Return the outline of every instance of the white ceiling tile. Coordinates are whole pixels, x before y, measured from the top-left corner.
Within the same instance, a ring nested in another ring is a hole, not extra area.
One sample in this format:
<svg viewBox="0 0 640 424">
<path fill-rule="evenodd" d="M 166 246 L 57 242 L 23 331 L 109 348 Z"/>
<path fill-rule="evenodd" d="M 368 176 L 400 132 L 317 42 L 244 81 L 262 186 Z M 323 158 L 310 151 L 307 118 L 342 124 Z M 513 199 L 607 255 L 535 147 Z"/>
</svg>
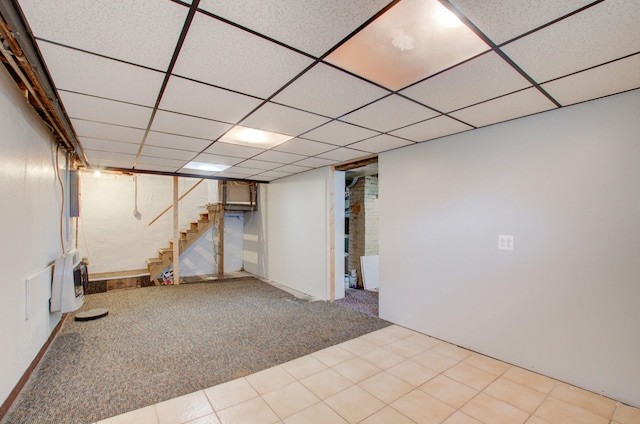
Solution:
<svg viewBox="0 0 640 424">
<path fill-rule="evenodd" d="M 135 170 L 141 170 L 154 171 L 172 173 L 176 172 L 180 169 L 182 165 L 177 166 L 169 165 L 156 164 L 146 163 L 142 163 L 138 162 L 135 166 Z"/>
<path fill-rule="evenodd" d="M 535 80 L 540 83 L 610 61 L 640 51 L 640 32 L 637 27 L 640 20 L 640 1 L 605 1 L 553 25 L 507 45 L 501 49 Z"/>
<path fill-rule="evenodd" d="M 328 118 L 280 105 L 268 102 L 242 122 L 241 125 L 266 131 L 295 136 L 328 122 Z"/>
<path fill-rule="evenodd" d="M 369 155 L 368 153 L 357 150 L 350 149 L 350 148 L 341 147 L 334 150 L 317 156 L 320 158 L 333 160 L 340 161 L 345 161 L 354 159 Z"/>
<path fill-rule="evenodd" d="M 110 152 L 88 150 L 84 150 L 91 166 L 110 166 L 105 164 L 108 162 L 117 162 L 126 165 L 126 167 L 131 167 L 136 157 L 136 154 L 131 154 Z"/>
<path fill-rule="evenodd" d="M 489 46 L 463 23 L 453 13 L 437 0 L 402 0 L 327 56 L 324 60 L 392 90 L 398 90 L 488 50 Z"/>
<path fill-rule="evenodd" d="M 414 144 L 413 142 L 385 134 L 383 134 L 363 141 L 352 144 L 347 147 L 371 153 L 377 153 L 405 146 Z"/>
<path fill-rule="evenodd" d="M 330 165 L 335 163 L 339 161 L 335 160 L 332 160 L 314 157 L 311 157 L 296 163 L 296 165 L 314 168 L 316 168 Z"/>
<path fill-rule="evenodd" d="M 141 155 L 136 162 L 136 166 L 143 165 L 159 165 L 163 166 L 172 167 L 174 171 L 179 168 L 181 168 L 184 164 L 188 162 L 188 160 L 164 158 L 159 157 L 147 156 L 143 156 Z"/>
<path fill-rule="evenodd" d="M 237 178 L 241 179 L 245 178 L 248 174 L 233 172 L 224 171 L 220 172 L 214 172 L 213 175 L 217 177 L 224 178 Z M 199 172 L 195 169 L 192 169 L 184 168 L 179 171 L 182 172 L 186 173 Z M 232 168 L 230 169 L 234 169 L 236 168 Z"/>
<path fill-rule="evenodd" d="M 223 1 L 219 0 L 202 0 L 199 7 L 212 13 L 225 18 L 303 51 L 318 57 L 327 51 L 387 5 L 388 0 L 351 0 L 347 2 L 320 2 L 312 0 L 287 0 L 275 2 L 257 2 L 250 0 Z"/>
<path fill-rule="evenodd" d="M 477 26 L 480 30 L 497 44 L 503 43 L 517 36 L 546 24 L 592 2 L 594 0 L 529 0 L 525 2 L 518 2 L 517 5 L 503 0 L 449 0 L 455 6 Z"/>
<path fill-rule="evenodd" d="M 216 173 L 213 171 L 207 171 L 192 169 L 186 168 L 182 167 L 184 168 L 180 168 L 177 172 L 181 174 L 186 174 L 200 176 L 211 176 Z"/>
<path fill-rule="evenodd" d="M 227 156 L 231 156 L 241 158 L 249 158 L 259 154 L 266 150 L 252 147 L 243 146 L 235 144 L 227 143 L 220 141 L 215 142 L 215 143 L 205 150 L 205 153 Z"/>
<path fill-rule="evenodd" d="M 102 159 L 98 161 L 90 161 L 88 169 L 91 170 L 98 170 L 102 168 L 116 168 L 129 169 L 133 169 L 133 160 L 129 161 L 120 161 L 104 160 Z"/>
<path fill-rule="evenodd" d="M 137 128 L 146 129 L 153 109 L 109 100 L 63 91 L 59 91 L 60 97 L 65 108 L 70 118 L 74 118 Z"/>
<path fill-rule="evenodd" d="M 225 132 L 230 129 L 232 125 L 216 121 L 200 118 L 159 110 L 155 116 L 151 129 L 160 132 L 164 132 L 192 137 L 208 139 L 212 141 L 218 138 Z"/>
<path fill-rule="evenodd" d="M 309 132 L 304 134 L 304 137 L 314 140 L 341 146 L 349 144 L 371 137 L 378 135 L 379 133 L 349 124 L 337 121 L 333 121 Z"/>
<path fill-rule="evenodd" d="M 163 73 L 109 59 L 44 42 L 38 44 L 46 62 L 49 71 L 57 88 L 115 100 L 153 107 L 157 100 L 164 77 Z"/>
<path fill-rule="evenodd" d="M 307 157 L 305 156 L 289 153 L 272 150 L 269 150 L 253 158 L 253 159 L 284 164 L 289 164 L 298 161 Z"/>
<path fill-rule="evenodd" d="M 480 127 L 536 113 L 552 109 L 556 107 L 554 104 L 535 88 L 530 88 L 522 91 L 470 107 L 450 114 L 452 116 L 477 127 Z"/>
<path fill-rule="evenodd" d="M 76 119 L 72 119 L 72 124 L 76 134 L 81 137 L 99 138 L 107 140 L 127 142 L 128 143 L 140 143 L 144 136 L 145 131 L 141 129 L 118 126 Z"/>
<path fill-rule="evenodd" d="M 640 87 L 640 53 L 634 56 L 553 81 L 542 86 L 550 95 L 564 105 L 568 105 L 601 97 Z"/>
<path fill-rule="evenodd" d="M 421 121 L 439 115 L 432 110 L 396 95 L 391 95 L 344 116 L 340 120 L 377 130 L 382 132 L 386 132 Z"/>
<path fill-rule="evenodd" d="M 296 138 L 279 145 L 274 150 L 304 155 L 312 156 L 335 149 L 334 145 L 298 138 Z"/>
<path fill-rule="evenodd" d="M 233 178 L 244 178 L 255 174 L 256 172 L 249 170 L 246 171 L 241 169 L 237 167 L 233 167 L 228 170 L 223 171 L 215 174 L 216 177 Z"/>
<path fill-rule="evenodd" d="M 140 146 L 137 144 L 122 142 L 84 137 L 78 137 L 83 150 L 91 150 L 107 152 L 126 153 L 136 155 L 138 152 Z"/>
<path fill-rule="evenodd" d="M 251 177 L 252 180 L 268 182 L 278 179 L 280 177 L 272 177 L 261 175 L 257 175 Z"/>
<path fill-rule="evenodd" d="M 196 162 L 200 162 L 214 164 L 227 165 L 232 166 L 238 164 L 244 160 L 241 158 L 231 157 L 227 156 L 215 155 L 205 153 L 201 153 L 190 161 Z"/>
<path fill-rule="evenodd" d="M 174 159 L 185 160 L 189 161 L 197 154 L 191 151 L 175 149 L 154 146 L 145 144 L 142 150 L 141 155 L 153 157 Z"/>
<path fill-rule="evenodd" d="M 272 162 L 267 162 L 253 159 L 249 159 L 241 163 L 242 167 L 252 168 L 256 169 L 265 170 L 271 170 L 280 166 L 281 166 L 281 164 Z"/>
<path fill-rule="evenodd" d="M 197 12 L 187 35 L 174 70 L 175 74 L 188 77 L 224 88 L 264 98 L 268 97 L 312 63 L 312 59 L 235 27 Z"/>
<path fill-rule="evenodd" d="M 525 88 L 531 85 L 528 81 L 495 53 L 490 52 L 472 60 L 426 80 L 402 91 L 401 94 L 405 95 L 444 113 L 465 107 L 492 98 Z"/>
<path fill-rule="evenodd" d="M 266 171 L 255 176 L 259 178 L 264 177 L 277 178 L 281 178 L 292 175 L 292 173 L 288 172 L 284 172 L 277 170 L 274 170 L 270 171 Z"/>
<path fill-rule="evenodd" d="M 259 105 L 262 101 L 256 98 L 213 87 L 208 85 L 184 79 L 173 75 L 169 81 L 160 104 L 160 109 L 172 111 L 234 124 L 244 117 Z"/>
<path fill-rule="evenodd" d="M 447 116 L 441 116 L 436 118 L 401 129 L 393 132 L 394 135 L 418 142 L 429 140 L 440 137 L 453 134 L 472 129 L 473 128 Z"/>
<path fill-rule="evenodd" d="M 69 1 L 65 0 L 21 0 L 20 4 L 35 35 L 41 38 L 160 70 L 167 69 L 189 9 L 170 1 L 146 0 L 113 0 L 106 2 L 97 2 L 90 0 Z"/>
<path fill-rule="evenodd" d="M 327 116 L 335 118 L 354 110 L 388 94 L 387 91 L 327 65 L 319 63 L 273 98 L 273 101 L 279 103 Z"/>
<path fill-rule="evenodd" d="M 294 173 L 298 173 L 307 171 L 311 169 L 312 168 L 300 166 L 296 165 L 287 165 L 280 167 L 276 169 L 278 171 Z"/>
<path fill-rule="evenodd" d="M 149 145 L 168 148 L 186 150 L 194 152 L 199 152 L 206 148 L 211 142 L 211 140 L 187 137 L 172 134 L 150 131 L 146 139 L 145 145 Z"/>
<path fill-rule="evenodd" d="M 249 176 L 253 175 L 258 174 L 265 171 L 264 169 L 252 168 L 236 166 L 224 171 L 222 172 L 225 173 L 240 175 Z M 219 175 L 221 174 L 215 174 L 217 175 L 215 176 Z"/>
</svg>

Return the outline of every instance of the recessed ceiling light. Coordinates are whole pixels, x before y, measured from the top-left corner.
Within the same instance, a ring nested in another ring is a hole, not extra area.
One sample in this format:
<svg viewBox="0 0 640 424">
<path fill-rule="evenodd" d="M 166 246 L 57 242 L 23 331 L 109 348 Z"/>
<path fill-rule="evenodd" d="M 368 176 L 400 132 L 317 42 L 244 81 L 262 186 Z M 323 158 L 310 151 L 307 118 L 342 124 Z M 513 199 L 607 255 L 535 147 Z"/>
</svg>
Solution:
<svg viewBox="0 0 640 424">
<path fill-rule="evenodd" d="M 325 60 L 330 63 L 394 90 L 398 90 L 463 61 L 489 49 L 489 46 L 459 20 L 457 16 L 436 0 L 402 0 L 328 56 Z"/>
<path fill-rule="evenodd" d="M 292 136 L 275 133 L 241 126 L 238 125 L 234 127 L 223 136 L 219 140 L 228 143 L 269 149 L 293 138 Z"/>
<path fill-rule="evenodd" d="M 183 169 L 184 168 L 202 171 L 211 172 L 219 172 L 227 169 L 230 167 L 229 165 L 215 164 L 200 162 L 189 162 L 188 164 L 184 165 Z"/>
</svg>

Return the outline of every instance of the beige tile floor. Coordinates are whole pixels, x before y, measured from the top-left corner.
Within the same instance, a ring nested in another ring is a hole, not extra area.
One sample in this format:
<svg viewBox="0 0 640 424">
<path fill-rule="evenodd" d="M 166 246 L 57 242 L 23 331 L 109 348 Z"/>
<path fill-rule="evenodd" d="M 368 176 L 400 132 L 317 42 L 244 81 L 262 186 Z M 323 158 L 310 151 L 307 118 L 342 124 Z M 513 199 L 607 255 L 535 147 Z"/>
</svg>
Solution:
<svg viewBox="0 0 640 424">
<path fill-rule="evenodd" d="M 252 375 L 104 420 L 98 424 L 250 424 L 273 423 L 300 424 L 308 423 L 337 424 L 352 423 L 375 424 L 432 423 L 459 424 L 601 424 L 640 424 L 640 410 L 601 396 L 496 360 L 401 327 L 394 325 Z"/>
</svg>

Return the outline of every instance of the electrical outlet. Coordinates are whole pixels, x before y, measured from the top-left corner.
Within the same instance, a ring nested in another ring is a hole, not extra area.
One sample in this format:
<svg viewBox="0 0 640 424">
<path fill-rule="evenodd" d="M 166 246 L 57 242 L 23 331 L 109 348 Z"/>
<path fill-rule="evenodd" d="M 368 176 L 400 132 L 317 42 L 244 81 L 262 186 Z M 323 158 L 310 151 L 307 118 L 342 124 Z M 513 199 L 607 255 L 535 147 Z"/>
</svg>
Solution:
<svg viewBox="0 0 640 424">
<path fill-rule="evenodd" d="M 514 250 L 514 236 L 510 235 L 499 235 L 498 238 L 498 249 L 501 250 L 507 250 L 511 251 Z"/>
</svg>

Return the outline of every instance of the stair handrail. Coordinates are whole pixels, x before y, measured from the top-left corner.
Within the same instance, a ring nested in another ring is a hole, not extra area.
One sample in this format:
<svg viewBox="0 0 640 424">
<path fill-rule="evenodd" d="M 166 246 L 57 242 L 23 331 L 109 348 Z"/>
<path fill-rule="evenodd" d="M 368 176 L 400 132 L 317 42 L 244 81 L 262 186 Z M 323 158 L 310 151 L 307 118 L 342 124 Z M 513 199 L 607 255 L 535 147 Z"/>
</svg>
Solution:
<svg viewBox="0 0 640 424">
<path fill-rule="evenodd" d="M 200 179 L 199 181 L 194 184 L 191 188 L 181 195 L 178 199 L 178 201 L 182 200 L 185 197 L 192 191 L 201 183 L 205 180 L 204 179 Z M 165 208 L 162 212 L 151 221 L 147 225 L 150 226 L 154 223 L 163 215 L 167 212 L 172 209 L 173 205 L 174 204 L 170 204 L 169 206 Z"/>
</svg>

